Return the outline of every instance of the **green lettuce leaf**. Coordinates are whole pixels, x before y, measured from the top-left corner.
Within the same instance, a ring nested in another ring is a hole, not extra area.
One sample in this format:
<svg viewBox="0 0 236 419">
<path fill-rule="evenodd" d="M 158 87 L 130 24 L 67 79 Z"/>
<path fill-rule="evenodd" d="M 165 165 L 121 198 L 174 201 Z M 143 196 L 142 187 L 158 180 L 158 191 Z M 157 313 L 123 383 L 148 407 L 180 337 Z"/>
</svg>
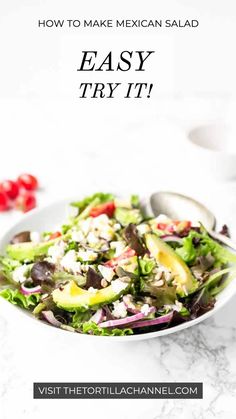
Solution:
<svg viewBox="0 0 236 419">
<path fill-rule="evenodd" d="M 92 315 L 90 310 L 83 312 L 76 311 L 73 315 L 72 320 L 70 324 L 71 326 L 75 328 L 79 328 L 82 327 L 83 323 L 88 321 L 91 317 Z"/>
<path fill-rule="evenodd" d="M 214 240 L 204 231 L 202 234 L 194 231 L 191 231 L 188 236 L 183 239 L 183 245 L 175 250 L 176 252 L 186 263 L 191 265 L 195 263 L 197 257 L 202 256 L 206 256 L 210 254 L 215 258 L 215 262 L 214 266 L 220 266 L 224 265 L 228 263 L 236 263 L 236 254 L 234 254 Z M 199 240 L 196 246 L 193 239 Z"/>
<path fill-rule="evenodd" d="M 77 208 L 78 208 L 80 213 L 90 204 L 91 204 L 95 199 L 97 203 L 96 205 L 111 201 L 115 200 L 114 199 L 114 195 L 110 193 L 103 193 L 99 192 L 87 197 L 80 201 L 72 202 L 71 205 Z"/>
<path fill-rule="evenodd" d="M 114 215 L 117 221 L 124 227 L 128 226 L 130 224 L 139 224 L 143 219 L 143 217 L 140 210 L 138 209 L 132 209 L 120 207 L 117 207 L 115 211 L 115 215 Z"/>
<path fill-rule="evenodd" d="M 199 287 L 199 291 L 200 290 L 204 288 L 207 289 L 210 293 L 210 294 L 214 296 L 218 294 L 220 292 L 236 277 L 236 267 L 234 266 L 235 267 L 231 267 L 220 270 L 217 272 L 209 276 L 209 278 Z"/>
<path fill-rule="evenodd" d="M 144 259 L 139 259 L 139 262 L 140 274 L 146 276 L 150 274 L 152 272 L 156 265 L 156 262 L 154 260 L 147 258 L 142 258 Z"/>
<path fill-rule="evenodd" d="M 183 306 L 179 312 L 180 315 L 184 317 L 186 317 L 190 315 L 190 313 L 188 309 L 184 306 Z"/>
<path fill-rule="evenodd" d="M 180 247 L 175 249 L 176 253 L 187 263 L 191 264 L 192 262 L 193 264 L 196 259 L 197 255 L 197 252 L 194 246 L 193 242 L 193 238 L 196 237 L 195 234 L 190 233 L 187 237 L 183 239 L 183 245 Z"/>
<path fill-rule="evenodd" d="M 209 291 L 212 296 L 216 296 L 217 295 L 225 289 L 229 284 L 232 280 L 235 280 L 236 274 L 236 272 L 231 271 L 232 273 L 226 277 L 227 278 L 221 280 L 219 284 L 212 288 L 210 288 L 210 291 Z"/>
<path fill-rule="evenodd" d="M 140 207 L 140 203 L 139 196 L 137 195 L 131 195 L 130 201 L 133 208 L 138 208 Z"/>
<path fill-rule="evenodd" d="M 0 296 L 2 297 L 11 303 L 19 306 L 23 308 L 28 309 L 32 306 L 34 307 L 39 301 L 40 299 L 40 295 L 38 294 L 24 295 L 18 290 L 14 290 L 10 288 L 6 288 L 1 291 L 0 292 Z"/>
<path fill-rule="evenodd" d="M 14 271 L 13 270 L 21 265 L 19 261 L 11 259 L 12 258 L 4 257 L 0 257 L 0 269 L 3 268 L 1 269 L 5 268 L 8 272 Z"/>
<path fill-rule="evenodd" d="M 176 291 L 176 287 L 170 286 L 165 285 L 160 287 L 155 285 L 155 282 L 149 281 L 144 280 L 146 279 L 141 279 L 140 283 L 141 287 L 141 292 L 145 294 L 149 294 L 153 297 L 155 297 L 155 299 L 153 299 L 153 303 L 157 308 L 161 308 L 165 305 L 174 304 L 177 299 Z"/>
<path fill-rule="evenodd" d="M 99 327 L 96 323 L 92 322 L 87 322 L 82 325 L 82 329 L 83 333 L 87 333 L 95 335 L 104 336 L 119 336 L 132 335 L 133 333 L 132 329 L 129 328 L 123 329 L 114 328 L 114 329 L 103 328 Z"/>
<path fill-rule="evenodd" d="M 16 268 L 20 266 L 21 266 L 20 262 L 7 257 L 0 257 L 0 275 L 1 275 L 9 282 L 13 281 L 12 280 L 12 273 L 14 270 Z"/>
</svg>

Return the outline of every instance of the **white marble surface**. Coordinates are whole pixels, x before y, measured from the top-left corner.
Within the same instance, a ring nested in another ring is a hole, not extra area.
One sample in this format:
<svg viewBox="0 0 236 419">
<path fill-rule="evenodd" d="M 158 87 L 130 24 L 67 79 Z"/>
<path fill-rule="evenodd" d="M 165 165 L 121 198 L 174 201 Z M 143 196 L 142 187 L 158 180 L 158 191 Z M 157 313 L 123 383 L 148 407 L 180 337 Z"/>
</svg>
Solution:
<svg viewBox="0 0 236 419">
<path fill-rule="evenodd" d="M 89 418 L 108 418 L 111 411 L 114 418 L 145 418 L 151 419 L 158 418 L 210 418 L 234 418 L 236 371 L 235 351 L 236 341 L 236 333 L 234 317 L 236 297 L 230 304 L 212 319 L 198 326 L 170 336 L 143 342 L 136 342 L 128 344 L 99 344 L 95 346 L 81 340 L 75 345 L 69 344 L 66 336 L 54 337 L 44 333 L 35 335 L 33 327 L 22 331 L 18 325 L 9 324 L 1 315 L 1 399 L 2 417 L 8 419 L 16 414 L 20 418 L 41 418 L 45 413 L 62 418 L 72 411 L 82 412 Z M 82 381 L 202 381 L 204 386 L 204 400 L 182 400 L 108 401 L 74 401 L 32 400 L 32 381 Z"/>
<path fill-rule="evenodd" d="M 0 391 L 0 418 L 7 419 L 14 417 L 28 419 L 55 416 L 61 419 L 71 414 L 88 418 L 115 418 L 155 419 L 203 418 L 233 419 L 236 393 L 236 358 L 235 296 L 228 305 L 212 318 L 197 326 L 176 334 L 154 340 L 127 344 L 100 343 L 93 345 L 80 339 L 75 343 L 67 338 L 67 333 L 57 336 L 43 330 L 35 333 L 33 320 L 26 329 L 22 330 L 20 321 L 16 324 L 7 318 L 0 302 Z M 139 123 L 133 113 L 133 120 L 122 119 L 128 108 L 117 116 L 111 115 L 100 116 L 93 126 L 87 124 L 88 120 L 81 119 L 78 126 L 78 134 L 74 135 L 76 124 L 70 127 L 66 137 L 62 119 L 56 119 L 56 114 L 62 114 L 66 106 L 59 104 L 42 108 L 36 103 L 22 102 L 20 115 L 15 114 L 16 124 L 20 123 L 20 116 L 27 112 L 30 121 L 27 130 L 32 131 L 40 108 L 40 114 L 53 134 L 47 143 L 36 148 L 41 132 L 35 131 L 33 144 L 28 135 L 15 143 L 17 152 L 11 156 L 11 166 L 3 162 L 0 169 L 1 177 L 9 176 L 26 169 L 39 175 L 43 189 L 38 196 L 40 205 L 65 196 L 87 193 L 92 190 L 116 190 L 122 193 L 137 191 L 143 194 L 159 189 L 173 189 L 190 194 L 204 201 L 218 215 L 219 223 L 226 222 L 232 227 L 232 232 L 236 238 L 236 224 L 234 217 L 236 206 L 236 182 L 215 182 L 210 173 L 206 176 L 199 173 L 199 162 L 194 162 L 195 154 L 188 150 L 183 129 L 196 124 L 196 114 L 202 121 L 202 113 L 209 118 L 219 108 L 230 109 L 230 103 L 202 100 L 192 102 L 192 116 L 186 103 L 189 99 L 168 103 L 162 102 L 162 113 L 158 102 L 147 110 Z M 32 382 L 37 381 L 84 381 L 202 381 L 204 386 L 204 399 L 195 401 L 188 400 L 100 401 L 32 400 Z M 16 213 L 0 214 L 1 232 L 5 230 L 23 215 Z M 1 107 L 4 116 L 3 125 L 10 122 L 10 114 L 5 105 Z M 186 155 L 191 156 L 193 170 L 187 169 Z M 5 141 L 5 151 L 8 156 L 13 145 Z M 73 121 L 77 109 L 71 105 L 70 111 Z M 19 105 L 14 102 L 11 108 L 13 114 Z M 120 123 L 114 129 L 114 121 L 118 118 Z M 183 109 L 186 117 L 184 121 Z"/>
</svg>

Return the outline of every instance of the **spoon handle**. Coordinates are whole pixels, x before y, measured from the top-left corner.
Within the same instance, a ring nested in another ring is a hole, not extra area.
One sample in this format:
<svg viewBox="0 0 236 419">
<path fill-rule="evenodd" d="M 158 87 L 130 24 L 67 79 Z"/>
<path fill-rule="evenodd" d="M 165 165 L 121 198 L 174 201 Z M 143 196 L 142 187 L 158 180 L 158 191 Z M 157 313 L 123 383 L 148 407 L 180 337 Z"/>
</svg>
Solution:
<svg viewBox="0 0 236 419">
<path fill-rule="evenodd" d="M 220 233 L 218 233 L 214 231 L 210 230 L 209 233 L 210 236 L 236 251 L 236 243 L 234 243 L 231 239 L 224 235 Z"/>
</svg>

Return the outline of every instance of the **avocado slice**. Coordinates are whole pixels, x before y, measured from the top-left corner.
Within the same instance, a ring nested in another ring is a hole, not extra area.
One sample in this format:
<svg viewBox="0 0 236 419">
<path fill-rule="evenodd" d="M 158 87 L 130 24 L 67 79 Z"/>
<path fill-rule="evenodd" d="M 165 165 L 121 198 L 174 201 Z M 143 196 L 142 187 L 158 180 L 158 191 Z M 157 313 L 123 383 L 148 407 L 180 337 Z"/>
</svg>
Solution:
<svg viewBox="0 0 236 419">
<path fill-rule="evenodd" d="M 35 244 L 31 242 L 27 242 L 14 244 L 9 244 L 6 249 L 7 255 L 11 258 L 22 262 L 26 260 L 31 261 L 32 261 L 37 257 L 46 254 L 49 248 L 50 247 L 55 244 L 58 240 L 59 239 L 53 239 L 55 240 L 50 240 L 48 241 Z"/>
<path fill-rule="evenodd" d="M 105 304 L 108 304 L 118 299 L 122 295 L 128 292 L 130 287 L 130 283 L 121 281 L 120 278 L 112 281 L 108 287 L 98 290 L 86 290 L 78 287 L 76 283 L 72 280 L 65 285 L 62 289 L 58 288 L 54 290 L 52 294 L 53 300 L 57 306 L 64 309 L 68 311 L 72 311 L 76 310 L 80 311 L 84 311 L 91 308 Z"/>
<path fill-rule="evenodd" d="M 154 233 L 147 233 L 145 236 L 146 245 L 152 257 L 156 258 L 156 261 L 171 271 L 175 277 L 175 281 L 177 284 L 176 292 L 177 292 L 179 296 L 183 297 L 189 294 L 194 292 L 198 287 L 198 282 L 192 275 L 190 270 L 186 264 L 174 250 Z"/>
</svg>

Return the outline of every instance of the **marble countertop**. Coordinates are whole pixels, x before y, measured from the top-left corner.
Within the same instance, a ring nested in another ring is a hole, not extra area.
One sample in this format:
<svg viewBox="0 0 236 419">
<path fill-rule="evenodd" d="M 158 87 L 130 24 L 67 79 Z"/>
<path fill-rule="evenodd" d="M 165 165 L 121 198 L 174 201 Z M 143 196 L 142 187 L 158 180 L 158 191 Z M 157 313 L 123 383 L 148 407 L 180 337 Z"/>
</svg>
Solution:
<svg viewBox="0 0 236 419">
<path fill-rule="evenodd" d="M 91 418 L 173 419 L 214 419 L 233 419 L 236 393 L 236 333 L 235 318 L 236 295 L 228 305 L 210 319 L 194 327 L 169 336 L 148 341 L 127 343 L 100 343 L 93 345 L 80 339 L 75 345 L 66 339 L 67 333 L 57 336 L 42 332 L 34 333 L 33 323 L 23 330 L 7 318 L 0 303 L 0 418 L 7 419 L 16 416 L 20 419 L 51 417 L 63 419 L 70 414 Z M 26 169 L 39 175 L 43 189 L 38 194 L 39 206 L 65 196 L 85 194 L 92 190 L 118 190 L 121 194 L 136 191 L 146 195 L 157 189 L 173 189 L 192 195 L 204 202 L 216 213 L 220 225 L 225 222 L 229 224 L 234 237 L 236 237 L 236 224 L 234 217 L 236 206 L 236 182 L 216 181 L 209 176 L 202 174 L 195 160 L 193 171 L 181 157 L 186 155 L 187 147 L 184 129 L 186 124 L 181 113 L 181 103 L 170 107 L 166 104 L 161 115 L 159 104 L 154 108 L 148 108 L 145 115 L 137 121 L 137 115 L 132 120 L 122 119 L 128 108 L 118 114 L 101 119 L 101 113 L 93 125 L 81 115 L 76 125 L 65 124 L 61 117 L 66 107 L 58 104 L 52 108 L 48 104 L 43 107 L 37 104 L 21 103 L 21 113 L 28 111 L 29 121 L 25 140 L 21 135 L 21 143 L 15 142 L 15 152 L 11 157 L 11 167 L 5 162 L 1 162 L 0 178 L 13 176 Z M 84 381 L 203 381 L 204 393 L 203 400 L 112 400 L 74 401 L 32 400 L 32 382 L 37 381 Z M 0 227 L 2 233 L 23 215 L 14 212 L 0 215 Z M 196 114 L 201 120 L 202 104 L 198 102 L 197 114 L 192 101 L 192 124 L 196 124 Z M 10 119 L 6 104 L 0 105 L 4 124 L 9 126 Z M 38 112 L 42 116 L 48 129 L 46 134 L 40 126 L 35 130 Z M 10 155 L 13 144 L 6 135 L 4 146 L 6 155 Z M 17 124 L 22 124 L 16 110 L 18 106 L 13 104 L 11 110 Z M 75 119 L 77 109 L 71 105 L 69 122 Z M 38 144 L 43 135 L 48 138 L 47 143 Z M 185 102 L 185 114 L 190 111 Z M 207 103 L 204 112 L 212 106 Z M 189 114 L 185 120 L 191 121 Z M 30 132 L 34 133 L 33 141 Z"/>
<path fill-rule="evenodd" d="M 47 412 L 48 416 L 57 412 L 57 417 L 63 418 L 71 411 L 86 412 L 86 417 L 90 418 L 94 417 L 101 418 L 108 417 L 111 411 L 114 418 L 129 418 L 131 414 L 135 419 L 194 418 L 208 419 L 215 418 L 232 418 L 235 404 L 236 366 L 235 354 L 236 344 L 235 309 L 236 296 L 229 305 L 212 318 L 199 325 L 169 336 L 141 342 L 99 344 L 95 346 L 81 340 L 75 346 L 68 343 L 66 336 L 57 337 L 42 333 L 35 335 L 33 326 L 22 331 L 15 325 L 11 324 L 1 315 L 0 322 L 1 356 L 0 360 L 1 376 L 1 418 L 11 418 L 15 413 L 20 418 L 40 418 Z M 204 400 L 96 400 L 91 401 L 81 400 L 77 401 L 61 400 L 32 400 L 32 385 L 34 381 L 76 382 L 81 381 L 152 381 L 159 382 L 182 381 L 203 381 Z"/>
</svg>

